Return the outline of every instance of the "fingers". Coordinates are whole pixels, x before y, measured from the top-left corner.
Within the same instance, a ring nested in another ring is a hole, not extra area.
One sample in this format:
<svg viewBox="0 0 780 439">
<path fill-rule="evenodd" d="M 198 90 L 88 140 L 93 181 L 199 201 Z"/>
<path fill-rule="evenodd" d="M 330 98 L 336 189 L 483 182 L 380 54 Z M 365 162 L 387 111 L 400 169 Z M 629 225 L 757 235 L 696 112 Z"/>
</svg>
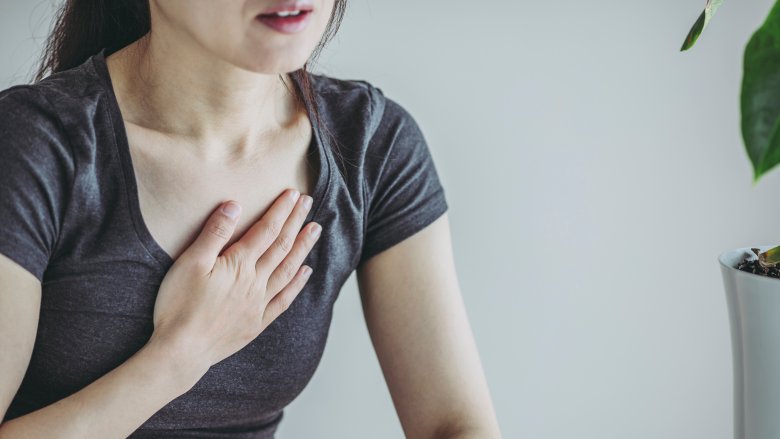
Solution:
<svg viewBox="0 0 780 439">
<path fill-rule="evenodd" d="M 312 269 L 307 266 L 302 266 L 297 272 L 293 280 L 286 285 L 279 293 L 274 295 L 270 301 L 266 304 L 263 319 L 263 328 L 267 327 L 271 322 L 288 309 L 291 304 L 305 285 L 311 275 Z"/>
<path fill-rule="evenodd" d="M 263 276 L 264 279 L 268 279 L 268 276 L 287 255 L 293 249 L 298 234 L 311 206 L 311 197 L 306 195 L 302 195 L 296 204 L 294 209 L 285 222 L 281 231 L 273 243 L 259 258 L 256 262 L 258 276 Z M 289 272 L 288 282 L 299 268 L 300 262 L 294 266 L 287 266 L 286 268 Z"/>
<path fill-rule="evenodd" d="M 252 226 L 233 246 L 240 247 L 241 251 L 246 255 L 246 260 L 254 262 L 275 242 L 283 227 L 291 213 L 298 203 L 301 194 L 296 189 L 287 189 L 277 198 L 261 219 L 252 225 Z"/>
<path fill-rule="evenodd" d="M 311 222 L 299 233 L 291 251 L 284 258 L 279 264 L 272 264 L 268 266 L 261 266 L 264 262 L 265 254 L 258 263 L 258 271 L 259 275 L 263 275 L 270 266 L 273 271 L 268 278 L 268 283 L 266 287 L 266 292 L 270 294 L 274 294 L 291 282 L 296 273 L 320 235 L 321 227 L 318 223 Z"/>
<path fill-rule="evenodd" d="M 215 210 L 207 220 L 206 224 L 196 239 L 185 252 L 190 256 L 201 262 L 203 267 L 210 271 L 223 248 L 233 235 L 241 209 L 240 205 L 234 201 L 228 201 Z"/>
</svg>

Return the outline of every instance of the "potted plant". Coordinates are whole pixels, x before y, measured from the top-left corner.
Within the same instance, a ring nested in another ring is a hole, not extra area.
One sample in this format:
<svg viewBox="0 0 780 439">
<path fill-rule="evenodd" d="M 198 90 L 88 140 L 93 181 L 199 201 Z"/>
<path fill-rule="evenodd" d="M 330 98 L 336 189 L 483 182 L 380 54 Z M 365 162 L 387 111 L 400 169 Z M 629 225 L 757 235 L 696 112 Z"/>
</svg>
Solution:
<svg viewBox="0 0 780 439">
<path fill-rule="evenodd" d="M 718 256 L 725 288 L 730 323 L 733 361 L 734 399 L 734 436 L 739 439 L 780 438 L 780 278 L 780 246 L 765 245 L 727 251 Z M 753 167 L 753 184 L 780 162 L 780 0 L 776 0 L 765 21 L 749 40 L 744 52 L 743 73 L 740 102 L 742 135 L 745 149 Z M 685 51 L 692 47 L 724 0 L 709 0 L 703 12 L 687 36 L 681 50 Z"/>
</svg>

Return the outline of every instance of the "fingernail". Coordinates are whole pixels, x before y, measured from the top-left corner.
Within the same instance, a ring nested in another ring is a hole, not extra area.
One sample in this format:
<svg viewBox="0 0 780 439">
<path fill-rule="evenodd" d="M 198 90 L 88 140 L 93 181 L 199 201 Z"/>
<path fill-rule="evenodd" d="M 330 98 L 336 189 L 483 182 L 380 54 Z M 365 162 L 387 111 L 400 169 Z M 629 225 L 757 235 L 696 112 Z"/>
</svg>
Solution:
<svg viewBox="0 0 780 439">
<path fill-rule="evenodd" d="M 241 206 L 233 202 L 229 202 L 222 206 L 222 211 L 224 214 L 232 219 L 235 219 L 241 211 Z"/>
<path fill-rule="evenodd" d="M 303 204 L 304 208 L 308 209 L 311 207 L 312 203 L 312 198 L 309 196 L 305 196 L 303 202 Z"/>
<path fill-rule="evenodd" d="M 316 237 L 317 236 L 320 234 L 322 227 L 317 223 L 316 223 L 311 227 L 310 231 L 311 235 Z"/>
<path fill-rule="evenodd" d="M 293 201 L 297 201 L 298 197 L 299 199 L 300 192 L 297 190 L 293 190 L 290 194 L 290 196 Z"/>
</svg>

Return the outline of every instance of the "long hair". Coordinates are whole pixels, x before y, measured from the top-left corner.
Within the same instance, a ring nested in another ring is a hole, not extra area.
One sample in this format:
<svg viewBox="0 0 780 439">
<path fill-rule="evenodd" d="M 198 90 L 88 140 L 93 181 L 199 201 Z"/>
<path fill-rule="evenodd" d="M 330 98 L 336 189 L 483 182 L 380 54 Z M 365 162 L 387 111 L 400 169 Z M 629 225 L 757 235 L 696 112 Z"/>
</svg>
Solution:
<svg viewBox="0 0 780 439">
<path fill-rule="evenodd" d="M 151 20 L 149 0 L 65 0 L 56 14 L 54 27 L 46 40 L 39 64 L 31 82 L 37 82 L 50 74 L 76 67 L 104 48 L 108 54 L 120 49 L 141 38 L 151 30 Z M 323 49 L 338 31 L 345 13 L 347 0 L 334 0 L 334 6 L 323 36 L 302 68 L 289 73 L 302 86 L 300 91 L 295 86 L 291 92 L 280 73 L 279 79 L 300 105 L 304 106 L 307 101 L 312 103 L 311 108 L 319 126 L 326 131 L 333 144 L 338 144 L 330 131 L 321 121 L 307 67 L 318 59 Z"/>
</svg>

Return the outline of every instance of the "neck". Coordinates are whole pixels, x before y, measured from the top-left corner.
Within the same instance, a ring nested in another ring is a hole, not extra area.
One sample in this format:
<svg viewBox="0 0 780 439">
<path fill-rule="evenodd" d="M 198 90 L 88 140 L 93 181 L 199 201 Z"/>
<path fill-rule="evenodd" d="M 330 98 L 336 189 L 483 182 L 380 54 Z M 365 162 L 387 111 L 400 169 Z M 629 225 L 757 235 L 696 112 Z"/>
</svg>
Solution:
<svg viewBox="0 0 780 439">
<path fill-rule="evenodd" d="M 204 156 L 224 155 L 243 156 L 250 150 L 256 152 L 259 146 L 272 138 L 297 126 L 304 111 L 297 106 L 294 98 L 285 88 L 277 74 L 258 73 L 240 68 L 212 55 L 204 49 L 185 44 L 173 46 L 166 43 L 166 36 L 151 33 L 106 58 L 117 94 L 124 101 L 123 116 L 126 122 L 176 138 L 184 140 L 195 148 L 204 149 L 197 152 Z M 291 78 L 285 73 L 284 78 L 290 89 L 294 88 Z"/>
</svg>

